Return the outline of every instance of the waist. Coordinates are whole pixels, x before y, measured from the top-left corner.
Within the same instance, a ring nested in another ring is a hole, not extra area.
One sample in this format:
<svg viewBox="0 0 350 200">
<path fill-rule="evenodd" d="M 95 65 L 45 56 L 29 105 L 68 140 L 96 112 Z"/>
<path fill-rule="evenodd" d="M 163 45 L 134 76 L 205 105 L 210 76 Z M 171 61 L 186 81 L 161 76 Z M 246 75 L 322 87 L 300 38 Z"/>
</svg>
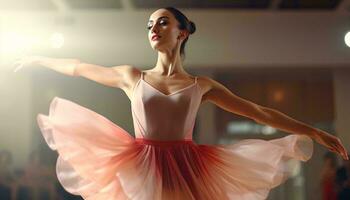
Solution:
<svg viewBox="0 0 350 200">
<path fill-rule="evenodd" d="M 162 145 L 166 146 L 166 145 L 183 144 L 189 144 L 194 143 L 192 139 L 188 139 L 174 140 L 159 140 L 143 138 L 135 138 L 135 142 L 145 144 L 158 145 Z"/>
</svg>

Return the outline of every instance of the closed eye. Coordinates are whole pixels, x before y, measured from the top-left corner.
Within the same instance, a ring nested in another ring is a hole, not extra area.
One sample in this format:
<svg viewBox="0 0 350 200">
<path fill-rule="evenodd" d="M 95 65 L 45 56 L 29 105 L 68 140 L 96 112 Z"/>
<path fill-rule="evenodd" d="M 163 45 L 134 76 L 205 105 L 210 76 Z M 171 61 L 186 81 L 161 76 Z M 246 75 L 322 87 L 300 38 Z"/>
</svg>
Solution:
<svg viewBox="0 0 350 200">
<path fill-rule="evenodd" d="M 165 20 L 161 20 L 159 23 L 160 25 L 164 26 L 168 24 Z M 149 31 L 152 27 L 152 23 L 149 23 L 147 27 L 147 28 Z"/>
</svg>

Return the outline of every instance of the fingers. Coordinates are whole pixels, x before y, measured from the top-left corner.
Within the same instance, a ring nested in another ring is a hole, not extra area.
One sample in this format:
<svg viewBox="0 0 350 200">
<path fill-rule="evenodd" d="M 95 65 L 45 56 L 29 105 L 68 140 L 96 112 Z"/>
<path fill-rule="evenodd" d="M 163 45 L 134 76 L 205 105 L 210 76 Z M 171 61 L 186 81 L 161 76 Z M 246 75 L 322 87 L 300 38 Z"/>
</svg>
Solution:
<svg viewBox="0 0 350 200">
<path fill-rule="evenodd" d="M 17 72 L 22 66 L 22 64 L 23 62 L 21 58 L 17 58 L 13 63 L 13 64 L 14 69 L 15 67 L 14 72 Z"/>
<path fill-rule="evenodd" d="M 340 152 L 344 159 L 345 160 L 349 160 L 347 153 L 347 151 L 343 145 L 341 143 L 339 139 L 339 143 L 337 145 Z"/>
<path fill-rule="evenodd" d="M 19 65 L 19 66 L 15 68 L 14 72 L 16 72 L 20 69 L 21 69 L 23 65 Z"/>
<path fill-rule="evenodd" d="M 14 72 L 16 72 L 21 68 L 23 67 L 23 62 L 20 60 L 19 60 L 15 62 L 14 63 L 13 65 L 15 68 Z"/>
<path fill-rule="evenodd" d="M 347 151 L 343 145 L 342 145 L 340 141 L 339 142 L 339 146 L 341 147 L 339 147 L 341 151 L 343 154 L 343 156 L 345 160 L 349 160 L 349 157 Z"/>
<path fill-rule="evenodd" d="M 343 157 L 343 159 L 347 159 L 346 154 L 344 154 L 340 144 L 339 139 L 334 137 L 329 143 L 325 143 L 325 144 L 327 147 L 329 151 L 336 153 Z"/>
<path fill-rule="evenodd" d="M 338 153 L 338 154 L 342 156 L 344 160 L 349 160 L 349 155 L 348 157 L 347 151 L 343 145 L 340 139 L 334 136 L 321 131 L 320 131 L 318 135 L 316 135 L 315 140 L 326 147 L 332 152 Z"/>
<path fill-rule="evenodd" d="M 30 61 L 31 57 L 29 56 L 22 56 L 21 58 L 17 59 L 14 63 L 14 68 L 15 66 L 14 72 L 16 72 L 28 64 L 30 64 L 31 60 Z"/>
<path fill-rule="evenodd" d="M 335 143 L 335 147 L 338 153 L 342 156 L 344 160 L 349 160 L 347 153 L 347 151 L 343 145 L 342 144 L 340 139 L 338 138 L 337 138 Z"/>
</svg>

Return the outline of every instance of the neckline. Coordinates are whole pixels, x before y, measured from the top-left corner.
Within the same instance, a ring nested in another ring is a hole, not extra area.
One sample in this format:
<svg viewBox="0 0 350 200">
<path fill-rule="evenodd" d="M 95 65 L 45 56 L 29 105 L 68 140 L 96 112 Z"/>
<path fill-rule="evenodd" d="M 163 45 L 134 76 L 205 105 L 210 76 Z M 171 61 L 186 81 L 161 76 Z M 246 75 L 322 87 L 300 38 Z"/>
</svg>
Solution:
<svg viewBox="0 0 350 200">
<path fill-rule="evenodd" d="M 144 83 L 162 95 L 168 97 L 176 94 L 187 89 L 189 89 L 196 85 L 197 83 L 197 77 L 195 77 L 195 81 L 191 84 L 171 93 L 167 94 L 166 94 L 153 86 L 151 84 L 144 80 L 144 73 L 142 70 L 141 75 L 140 81 L 144 82 Z"/>
</svg>

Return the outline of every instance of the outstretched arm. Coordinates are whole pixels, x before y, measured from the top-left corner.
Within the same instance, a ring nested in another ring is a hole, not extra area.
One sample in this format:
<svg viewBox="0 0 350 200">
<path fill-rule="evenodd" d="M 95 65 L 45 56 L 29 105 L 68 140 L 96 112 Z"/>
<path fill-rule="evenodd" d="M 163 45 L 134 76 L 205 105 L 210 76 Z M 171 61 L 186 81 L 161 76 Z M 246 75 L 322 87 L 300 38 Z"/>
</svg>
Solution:
<svg viewBox="0 0 350 200">
<path fill-rule="evenodd" d="M 325 146 L 331 151 L 338 153 L 343 156 L 344 159 L 348 160 L 348 156 L 345 148 L 341 143 L 340 139 L 319 129 L 310 126 L 302 122 L 296 120 L 276 110 L 256 104 L 250 101 L 244 99 L 234 94 L 228 89 L 224 86 L 218 82 L 205 76 L 206 81 L 209 85 L 209 89 L 203 96 L 204 100 L 208 100 L 221 108 L 227 111 L 247 117 L 257 122 L 257 123 L 266 124 L 284 131 L 294 134 L 303 134 L 308 136 L 314 139 L 319 143 Z"/>
<path fill-rule="evenodd" d="M 17 60 L 14 64 L 15 68 L 14 72 L 16 72 L 22 68 L 25 67 L 39 66 L 38 65 L 46 67 L 54 70 L 61 73 L 66 74 L 64 75 L 74 76 L 74 71 L 76 67 L 80 62 L 78 59 L 59 59 L 40 56 L 25 56 Z"/>
<path fill-rule="evenodd" d="M 15 65 L 18 66 L 15 71 L 25 66 L 33 66 L 38 65 L 46 67 L 66 75 L 71 76 L 80 76 L 92 80 L 101 84 L 113 87 L 119 87 L 121 88 L 127 85 L 127 81 L 123 78 L 128 77 L 127 74 L 130 73 L 133 67 L 129 65 L 123 65 L 112 67 L 106 67 L 92 64 L 84 63 L 77 59 L 64 59 L 52 58 L 40 56 L 28 56 L 16 62 Z"/>
</svg>

